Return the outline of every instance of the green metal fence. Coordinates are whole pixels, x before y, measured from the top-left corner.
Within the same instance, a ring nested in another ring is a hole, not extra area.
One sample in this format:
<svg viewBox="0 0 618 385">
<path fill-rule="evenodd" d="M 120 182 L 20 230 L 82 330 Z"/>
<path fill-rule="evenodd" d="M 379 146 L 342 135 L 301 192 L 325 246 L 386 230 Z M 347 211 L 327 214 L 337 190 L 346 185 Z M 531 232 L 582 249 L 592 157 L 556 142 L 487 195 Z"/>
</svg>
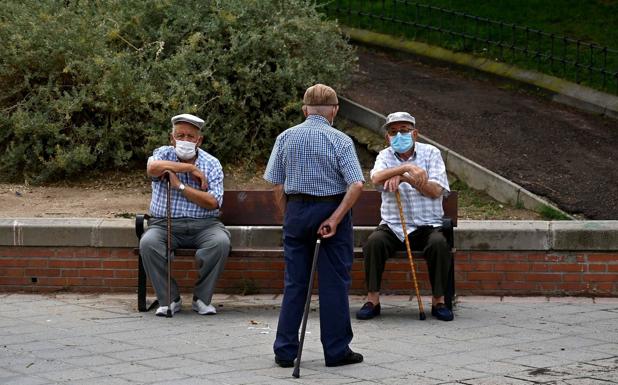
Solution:
<svg viewBox="0 0 618 385">
<path fill-rule="evenodd" d="M 402 0 L 323 0 L 318 2 L 320 10 L 347 26 L 364 29 L 401 36 L 441 46 L 455 51 L 466 52 L 513 64 L 563 78 L 610 93 L 618 94 L 618 50 L 592 43 L 523 26 L 480 17 L 464 13 L 420 3 Z"/>
</svg>

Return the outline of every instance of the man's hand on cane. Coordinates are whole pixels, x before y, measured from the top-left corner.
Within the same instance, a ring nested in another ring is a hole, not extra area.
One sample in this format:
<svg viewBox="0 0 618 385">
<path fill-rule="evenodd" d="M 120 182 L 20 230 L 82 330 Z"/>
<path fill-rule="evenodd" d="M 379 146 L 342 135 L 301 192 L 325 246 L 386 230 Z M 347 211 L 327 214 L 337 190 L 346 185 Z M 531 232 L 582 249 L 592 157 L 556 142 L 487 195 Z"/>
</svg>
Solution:
<svg viewBox="0 0 618 385">
<path fill-rule="evenodd" d="M 329 238 L 335 235 L 336 233 L 338 223 L 333 219 L 329 218 L 323 222 L 322 223 L 319 228 L 317 234 L 318 232 L 319 237 L 324 238 Z"/>
<path fill-rule="evenodd" d="M 162 176 L 163 180 L 169 178 L 172 190 L 173 189 L 178 189 L 181 183 L 178 177 L 174 172 L 168 170 L 167 169 Z"/>
</svg>

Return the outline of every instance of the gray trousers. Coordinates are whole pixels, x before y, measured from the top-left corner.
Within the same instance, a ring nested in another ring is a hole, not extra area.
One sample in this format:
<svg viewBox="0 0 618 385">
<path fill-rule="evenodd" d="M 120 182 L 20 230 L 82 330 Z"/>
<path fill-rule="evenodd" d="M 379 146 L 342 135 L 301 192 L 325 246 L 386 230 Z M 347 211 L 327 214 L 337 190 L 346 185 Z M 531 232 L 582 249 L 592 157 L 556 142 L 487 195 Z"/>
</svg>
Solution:
<svg viewBox="0 0 618 385">
<path fill-rule="evenodd" d="M 197 219 L 193 218 L 173 218 L 172 225 L 171 248 L 193 248 L 197 249 L 195 256 L 198 264 L 198 278 L 194 290 L 194 296 L 200 299 L 206 304 L 210 304 L 217 280 L 224 267 L 230 248 L 230 233 L 218 218 Z M 148 221 L 148 228 L 143 235 L 140 241 L 140 251 L 146 272 L 151 281 L 160 304 L 164 305 L 168 304 L 167 291 L 167 219 L 153 218 Z M 179 293 L 176 281 L 172 277 L 171 284 L 171 301 L 179 297 Z"/>
<path fill-rule="evenodd" d="M 437 297 L 445 295 L 448 285 L 449 273 L 452 263 L 452 256 L 450 248 L 441 227 L 421 226 L 407 236 L 412 249 L 423 250 L 425 258 L 427 262 L 430 281 L 432 288 L 432 296 Z M 370 235 L 363 248 L 365 275 L 366 286 L 369 292 L 379 292 L 381 287 L 382 275 L 384 271 L 386 260 L 397 251 L 405 250 L 405 242 L 400 241 L 387 225 L 379 225 Z"/>
</svg>

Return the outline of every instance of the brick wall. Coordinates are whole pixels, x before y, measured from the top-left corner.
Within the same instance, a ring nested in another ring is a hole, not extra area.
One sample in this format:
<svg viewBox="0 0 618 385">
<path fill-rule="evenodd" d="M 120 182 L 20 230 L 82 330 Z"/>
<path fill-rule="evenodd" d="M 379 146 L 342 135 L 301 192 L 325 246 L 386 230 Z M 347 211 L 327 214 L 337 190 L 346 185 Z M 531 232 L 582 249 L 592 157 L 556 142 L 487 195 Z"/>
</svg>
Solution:
<svg viewBox="0 0 618 385">
<path fill-rule="evenodd" d="M 456 256 L 456 286 L 458 295 L 519 295 L 618 296 L 618 251 L 609 253 L 591 252 L 499 252 L 459 251 Z M 131 292 L 136 290 L 137 270 L 137 259 L 131 248 L 57 247 L 24 247 L 2 246 L 0 250 L 0 291 L 52 292 L 57 291 L 101 292 Z M 270 257 L 230 257 L 218 285 L 218 291 L 232 293 L 282 293 L 284 263 L 281 256 Z M 398 258 L 389 260 L 383 282 L 383 292 L 409 294 L 412 288 L 410 267 L 407 259 Z M 173 264 L 174 276 L 185 292 L 190 292 L 196 277 L 193 259 L 189 257 L 178 257 Z M 352 293 L 364 294 L 364 276 L 362 259 L 358 258 L 354 261 Z M 425 262 L 419 259 L 416 263 L 420 289 L 424 293 L 430 293 Z"/>
</svg>

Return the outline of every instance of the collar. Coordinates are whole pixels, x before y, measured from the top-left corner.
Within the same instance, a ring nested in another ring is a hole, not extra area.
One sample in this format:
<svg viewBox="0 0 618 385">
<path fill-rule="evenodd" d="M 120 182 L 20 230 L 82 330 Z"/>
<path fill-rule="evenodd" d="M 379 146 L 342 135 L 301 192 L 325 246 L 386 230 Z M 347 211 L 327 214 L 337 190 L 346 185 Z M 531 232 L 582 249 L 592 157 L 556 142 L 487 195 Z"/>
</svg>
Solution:
<svg viewBox="0 0 618 385">
<path fill-rule="evenodd" d="M 314 114 L 312 114 L 307 116 L 306 120 L 319 121 L 328 125 L 329 126 L 331 126 L 330 122 L 324 117 L 320 115 Z"/>
<path fill-rule="evenodd" d="M 417 156 L 417 151 L 416 142 L 414 145 L 414 149 L 412 155 L 406 160 L 403 159 L 400 155 L 400 154 L 391 149 L 395 157 L 401 162 L 411 161 L 415 161 Z"/>
</svg>

